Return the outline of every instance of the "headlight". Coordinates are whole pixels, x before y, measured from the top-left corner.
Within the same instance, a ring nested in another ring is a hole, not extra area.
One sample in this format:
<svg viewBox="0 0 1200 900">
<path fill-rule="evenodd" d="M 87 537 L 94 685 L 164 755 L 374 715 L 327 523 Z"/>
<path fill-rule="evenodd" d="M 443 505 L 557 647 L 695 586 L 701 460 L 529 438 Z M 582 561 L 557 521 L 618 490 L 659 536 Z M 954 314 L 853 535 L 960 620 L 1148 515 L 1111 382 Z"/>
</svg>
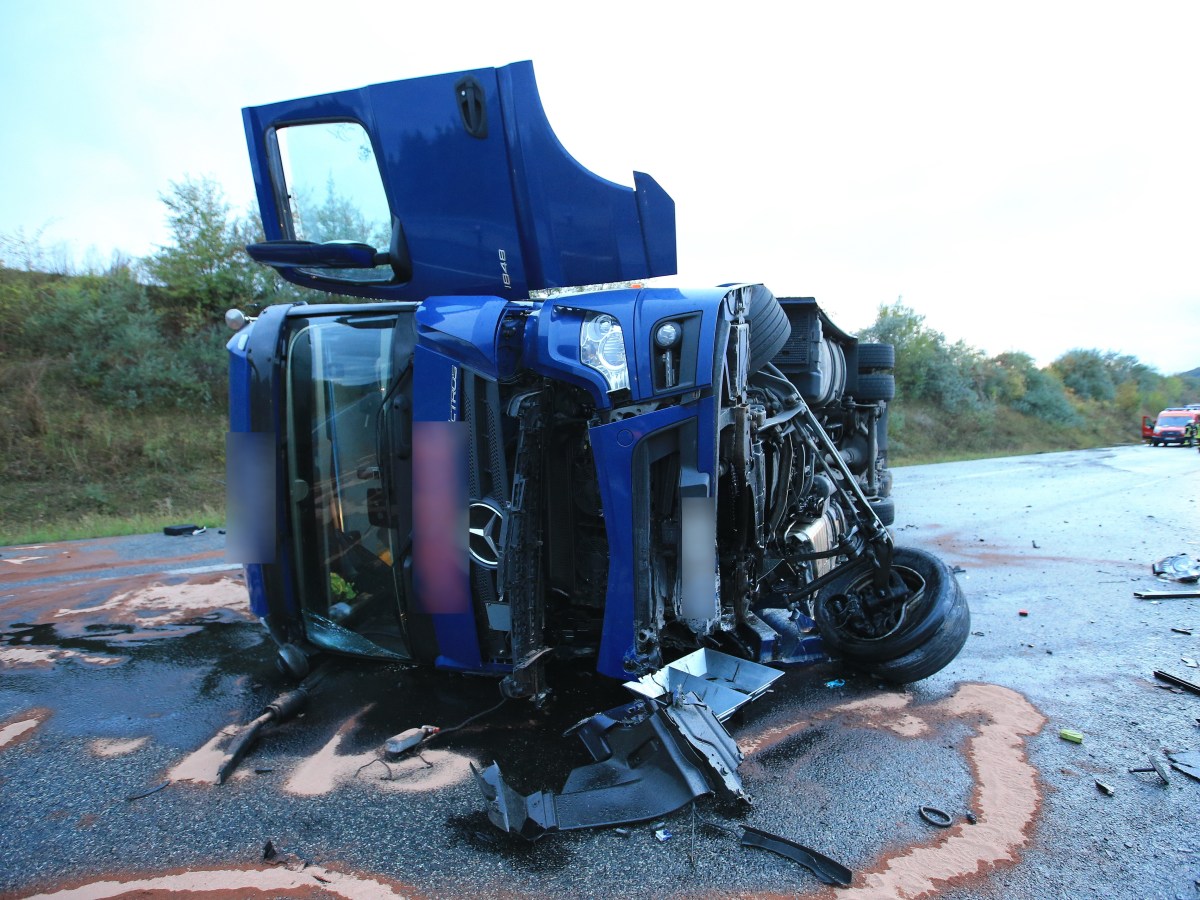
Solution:
<svg viewBox="0 0 1200 900">
<path fill-rule="evenodd" d="M 583 363 L 601 373 L 607 382 L 609 391 L 628 389 L 630 384 L 622 327 L 616 319 L 607 313 L 588 313 L 584 320 L 580 336 L 580 356 Z"/>
</svg>

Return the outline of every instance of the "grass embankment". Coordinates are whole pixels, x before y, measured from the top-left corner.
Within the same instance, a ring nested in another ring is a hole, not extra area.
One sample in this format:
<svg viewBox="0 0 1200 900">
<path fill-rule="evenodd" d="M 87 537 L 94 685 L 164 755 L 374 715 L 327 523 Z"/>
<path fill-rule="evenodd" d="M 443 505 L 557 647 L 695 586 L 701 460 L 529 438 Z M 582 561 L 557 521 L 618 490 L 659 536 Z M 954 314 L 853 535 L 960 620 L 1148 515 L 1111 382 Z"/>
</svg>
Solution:
<svg viewBox="0 0 1200 900">
<path fill-rule="evenodd" d="M 92 406 L 83 401 L 76 405 L 28 392 L 7 390 L 0 382 L 0 414 L 9 424 L 0 437 L 0 546 L 157 531 L 167 524 L 190 522 L 211 527 L 223 524 L 225 499 L 224 468 L 225 414 L 213 409 L 159 412 L 131 411 Z"/>
<path fill-rule="evenodd" d="M 1069 450 L 1137 443 L 1141 440 L 1137 422 L 1116 409 L 1092 403 L 1076 425 L 1055 424 L 1000 406 L 989 409 L 950 413 L 932 406 L 897 403 L 891 408 L 889 456 L 892 466 L 899 466 Z"/>
</svg>

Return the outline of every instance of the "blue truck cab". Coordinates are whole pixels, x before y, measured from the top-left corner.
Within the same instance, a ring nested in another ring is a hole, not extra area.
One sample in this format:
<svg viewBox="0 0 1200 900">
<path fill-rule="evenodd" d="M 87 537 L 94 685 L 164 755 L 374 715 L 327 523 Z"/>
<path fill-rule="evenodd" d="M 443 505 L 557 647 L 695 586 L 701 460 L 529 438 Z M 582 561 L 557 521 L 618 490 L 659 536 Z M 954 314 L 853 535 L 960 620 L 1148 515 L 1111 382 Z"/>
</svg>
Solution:
<svg viewBox="0 0 1200 900">
<path fill-rule="evenodd" d="M 915 681 L 945 666 L 961 649 L 970 624 L 965 600 L 945 563 L 921 551 L 893 546 L 886 408 L 894 393 L 892 346 L 862 342 L 837 327 L 812 297 L 777 298 L 762 284 L 734 283 L 690 289 L 645 283 L 676 271 L 675 212 L 671 197 L 649 176 L 634 172 L 632 188 L 608 182 L 581 167 L 557 141 L 541 105 L 531 63 L 405 80 L 246 109 L 244 120 L 265 239 L 247 251 L 288 281 L 326 295 L 318 302 L 269 305 L 252 318 L 231 310 L 229 478 L 230 556 L 245 565 L 252 607 L 279 646 L 281 667 L 299 678 L 318 653 L 341 653 L 497 676 L 506 695 L 539 699 L 548 693 L 547 667 L 554 659 L 587 657 L 610 678 L 634 679 L 701 648 L 763 663 L 802 662 L 834 656 L 892 682 Z"/>
</svg>

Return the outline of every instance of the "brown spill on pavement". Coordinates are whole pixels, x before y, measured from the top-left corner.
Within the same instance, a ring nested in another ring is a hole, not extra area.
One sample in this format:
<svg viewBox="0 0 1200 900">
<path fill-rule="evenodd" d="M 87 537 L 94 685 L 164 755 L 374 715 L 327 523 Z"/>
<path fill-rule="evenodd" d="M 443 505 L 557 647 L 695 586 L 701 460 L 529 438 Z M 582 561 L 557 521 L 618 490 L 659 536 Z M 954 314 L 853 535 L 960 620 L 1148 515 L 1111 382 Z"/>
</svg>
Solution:
<svg viewBox="0 0 1200 900">
<path fill-rule="evenodd" d="M 0 723 L 0 750 L 4 750 L 24 741 L 31 737 L 35 730 L 50 717 L 52 711 L 42 708 L 33 708 L 19 713 Z"/>
<path fill-rule="evenodd" d="M 105 577 L 105 573 L 137 562 L 120 558 L 113 547 L 124 538 L 105 538 L 86 541 L 31 545 L 6 548 L 4 555 L 0 557 L 0 586 L 10 583 L 26 581 L 32 578 L 50 578 L 79 573 L 86 573 L 90 579 Z M 171 568 L 182 568 L 205 563 L 219 563 L 224 561 L 224 549 L 216 549 L 170 558 Z"/>
<path fill-rule="evenodd" d="M 347 735 L 355 729 L 360 718 L 371 709 L 369 704 L 345 722 L 331 739 L 315 754 L 300 765 L 286 783 L 284 789 L 290 793 L 302 796 L 314 796 L 327 794 L 344 784 L 356 779 L 392 791 L 431 791 L 457 784 L 470 776 L 470 760 L 462 755 L 443 750 L 423 749 L 395 761 L 385 760 L 377 750 L 343 755 L 339 751 Z"/>
<path fill-rule="evenodd" d="M 854 887 L 824 893 L 828 897 L 882 900 L 930 898 L 943 888 L 986 876 L 994 867 L 1015 864 L 1037 819 L 1043 797 L 1037 771 L 1028 761 L 1024 739 L 1039 732 L 1047 720 L 1023 695 L 996 685 L 964 684 L 948 699 L 922 707 L 911 707 L 911 698 L 901 694 L 888 694 L 831 707 L 806 722 L 793 722 L 768 728 L 755 737 L 738 741 L 748 757 L 774 746 L 817 722 L 840 717 L 860 727 L 882 728 L 910 738 L 925 734 L 938 722 L 950 719 L 977 723 L 975 733 L 967 742 L 966 753 L 975 784 L 969 806 L 977 815 L 977 824 L 957 823 L 928 841 L 884 856 L 867 872 L 856 875 Z"/>
<path fill-rule="evenodd" d="M 470 759 L 460 754 L 438 749 L 421 749 L 398 760 L 385 759 L 377 749 L 345 754 L 341 748 L 373 705 L 367 705 L 350 716 L 318 751 L 300 762 L 284 784 L 282 789 L 292 795 L 307 797 L 326 795 L 351 782 L 360 782 L 382 790 L 406 792 L 433 791 L 459 783 L 470 776 Z M 220 731 L 207 742 L 169 770 L 166 778 L 173 783 L 184 782 L 196 784 L 216 785 L 218 770 L 226 755 L 226 746 L 239 727 L 231 724 Z M 245 777 L 248 769 L 234 770 L 233 778 Z"/>
<path fill-rule="evenodd" d="M 113 900 L 125 897 L 147 900 L 184 894 L 214 900 L 241 900 L 253 896 L 286 896 L 290 898 L 343 898 L 347 900 L 416 900 L 422 896 L 410 888 L 379 876 L 371 877 L 353 875 L 315 865 L 294 868 L 281 866 L 178 871 L 154 875 L 80 883 L 74 887 L 60 887 L 25 898 L 25 900 Z"/>
<path fill-rule="evenodd" d="M 106 643 L 128 643 L 187 635 L 212 622 L 253 621 L 242 572 L 223 571 L 180 575 L 163 574 L 126 576 L 103 581 L 23 586 L 3 601 L 4 625 L 53 625 L 57 638 L 95 637 L 97 627 L 112 627 L 102 635 Z M 81 654 L 69 651 L 30 653 L 28 646 L 12 645 L 0 649 L 0 664 L 51 664 L 59 659 L 71 658 L 95 665 L 122 663 L 125 657 L 103 658 L 104 654 Z"/>
<path fill-rule="evenodd" d="M 56 625 L 63 620 L 74 622 L 83 619 L 111 624 L 133 624 L 149 628 L 174 625 L 204 617 L 254 620 L 249 611 L 246 589 L 241 574 L 224 572 L 195 575 L 180 583 L 168 584 L 154 583 L 114 594 L 101 603 L 81 606 L 63 606 L 53 612 L 52 617 Z"/>
<path fill-rule="evenodd" d="M 107 667 L 121 664 L 128 661 L 128 657 L 58 648 L 29 646 L 0 647 L 0 669 L 11 668 L 49 668 L 59 661 L 75 661 L 87 666 Z"/>
<path fill-rule="evenodd" d="M 976 565 L 982 568 L 1001 568 L 1005 566 L 1032 566 L 1051 562 L 1100 566 L 1128 566 L 1131 562 L 1127 559 L 1101 558 L 1089 558 L 1076 555 L 1056 555 L 1031 546 L 1029 542 L 1021 546 L 990 541 L 973 533 L 969 534 L 946 529 L 938 531 L 938 526 L 923 526 L 922 542 L 949 562 L 966 566 Z"/>
<path fill-rule="evenodd" d="M 230 740 L 238 731 L 238 725 L 230 724 L 221 730 L 202 746 L 173 767 L 167 774 L 167 778 L 171 783 L 182 782 L 216 785 L 218 780 L 217 772 L 226 755 L 222 746 Z M 235 770 L 232 777 L 245 776 L 245 770 Z"/>
<path fill-rule="evenodd" d="M 124 756 L 135 752 L 147 743 L 150 737 L 144 736 L 139 738 L 125 739 L 96 739 L 89 743 L 89 750 L 93 755 L 104 758 Z"/>
</svg>

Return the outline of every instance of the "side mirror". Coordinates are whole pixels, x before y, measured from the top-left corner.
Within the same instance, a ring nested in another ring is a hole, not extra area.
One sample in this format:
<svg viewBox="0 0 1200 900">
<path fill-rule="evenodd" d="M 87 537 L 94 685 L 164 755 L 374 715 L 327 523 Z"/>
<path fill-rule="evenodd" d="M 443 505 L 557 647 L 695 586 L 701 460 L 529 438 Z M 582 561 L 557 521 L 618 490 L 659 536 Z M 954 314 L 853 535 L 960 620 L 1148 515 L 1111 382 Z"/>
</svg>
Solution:
<svg viewBox="0 0 1200 900">
<path fill-rule="evenodd" d="M 323 269 L 361 269 L 390 264 L 389 253 L 382 253 L 369 245 L 357 242 L 339 241 L 320 243 L 306 241 L 278 240 L 251 244 L 246 247 L 247 253 L 257 262 L 274 267 L 297 267 Z"/>
</svg>

